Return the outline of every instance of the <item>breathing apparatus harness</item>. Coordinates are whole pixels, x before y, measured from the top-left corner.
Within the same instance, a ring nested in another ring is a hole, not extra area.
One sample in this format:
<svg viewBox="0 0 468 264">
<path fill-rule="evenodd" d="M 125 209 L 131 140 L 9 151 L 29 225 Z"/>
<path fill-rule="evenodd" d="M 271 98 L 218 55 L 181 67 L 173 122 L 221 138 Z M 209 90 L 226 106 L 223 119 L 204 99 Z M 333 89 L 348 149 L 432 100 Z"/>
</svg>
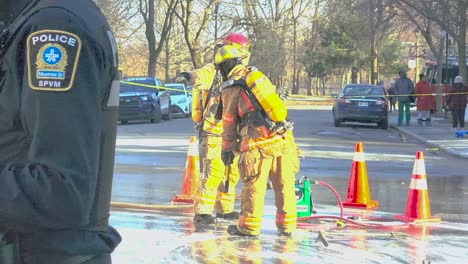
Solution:
<svg viewBox="0 0 468 264">
<path fill-rule="evenodd" d="M 229 80 L 223 83 L 219 88 L 221 93 L 225 89 L 230 88 L 236 86 L 240 86 L 247 97 L 254 107 L 254 111 L 250 112 L 244 114 L 240 121 L 242 126 L 251 125 L 258 127 L 263 126 L 267 128 L 269 132 L 273 135 L 281 135 L 287 132 L 288 130 L 292 130 L 295 124 L 287 119 L 277 122 L 273 121 L 268 115 L 259 102 L 252 91 L 248 86 L 244 79 L 240 79 L 238 80 Z M 217 115 L 221 117 L 223 107 L 222 100 L 219 105 Z"/>
</svg>

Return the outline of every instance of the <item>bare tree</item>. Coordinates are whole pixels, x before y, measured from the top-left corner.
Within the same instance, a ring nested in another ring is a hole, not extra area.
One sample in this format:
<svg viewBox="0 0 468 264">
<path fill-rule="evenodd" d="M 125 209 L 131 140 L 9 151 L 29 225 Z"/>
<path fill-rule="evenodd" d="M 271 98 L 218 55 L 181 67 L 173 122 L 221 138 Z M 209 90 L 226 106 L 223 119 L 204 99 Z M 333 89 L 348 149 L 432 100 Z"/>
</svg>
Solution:
<svg viewBox="0 0 468 264">
<path fill-rule="evenodd" d="M 184 30 L 184 35 L 187 46 L 191 56 L 193 66 L 197 68 L 201 67 L 203 63 L 201 48 L 202 37 L 207 28 L 211 13 L 215 4 L 220 0 L 208 0 L 207 4 L 202 7 L 203 11 L 200 16 L 194 11 L 194 0 L 188 0 L 184 1 L 181 1 L 179 5 L 179 10 L 175 13 L 181 22 Z"/>
<path fill-rule="evenodd" d="M 410 8 L 428 19 L 433 21 L 442 27 L 449 35 L 453 37 L 457 44 L 458 52 L 459 75 L 463 76 L 466 80 L 467 75 L 466 60 L 466 42 L 467 14 L 468 2 L 465 0 L 436 0 L 432 1 L 422 0 L 398 0 L 403 8 Z"/>
<path fill-rule="evenodd" d="M 277 0 L 273 1 L 263 0 L 243 0 L 245 19 L 245 23 L 249 25 L 249 36 L 252 41 L 252 63 L 260 68 L 263 72 L 269 76 L 273 83 L 278 86 L 282 86 L 290 72 L 286 71 L 288 62 L 286 58 L 291 35 L 290 31 L 292 24 L 290 19 L 291 15 L 291 1 L 287 1 Z"/>
<path fill-rule="evenodd" d="M 130 0 L 97 0 L 96 2 L 106 17 L 108 22 L 114 33 L 116 37 L 118 44 L 127 41 L 133 37 L 141 28 L 142 23 L 135 23 L 135 17 L 139 14 L 135 9 L 134 1 Z"/>
<path fill-rule="evenodd" d="M 155 4 L 155 0 L 139 0 L 139 11 L 144 21 L 145 25 L 145 35 L 147 39 L 148 45 L 148 67 L 147 71 L 148 76 L 155 76 L 156 72 L 156 67 L 158 58 L 164 46 L 165 41 L 170 30 L 175 12 L 175 7 L 179 1 L 177 0 L 167 0 L 158 2 L 162 4 L 158 10 L 164 10 L 163 13 L 164 20 L 158 33 L 160 37 L 158 44 L 156 38 L 156 34 L 157 28 L 155 18 L 156 9 Z"/>
<path fill-rule="evenodd" d="M 368 17 L 370 33 L 370 59 L 369 57 L 370 65 L 370 83 L 376 84 L 379 79 L 379 53 L 381 48 L 382 42 L 390 27 L 393 19 L 397 14 L 394 10 L 394 0 L 369 0 L 368 3 L 369 12 L 368 13 Z"/>
<path fill-rule="evenodd" d="M 420 32 L 422 36 L 427 44 L 431 52 L 434 56 L 437 62 L 437 73 L 436 80 L 438 85 L 436 87 L 437 96 L 436 99 L 436 111 L 439 112 L 442 110 L 442 95 L 441 97 L 442 89 L 441 85 L 442 79 L 442 73 L 443 55 L 444 41 L 439 37 L 440 27 L 430 19 L 422 15 L 418 12 L 410 8 L 401 8 L 401 16 L 405 19 L 410 21 L 415 31 Z"/>
<path fill-rule="evenodd" d="M 297 33 L 298 21 L 304 14 L 308 9 L 311 2 L 308 0 L 292 0 L 290 10 L 292 22 L 293 32 L 293 61 L 292 94 L 298 94 L 299 90 L 299 74 L 298 63 L 297 52 L 298 40 Z"/>
</svg>

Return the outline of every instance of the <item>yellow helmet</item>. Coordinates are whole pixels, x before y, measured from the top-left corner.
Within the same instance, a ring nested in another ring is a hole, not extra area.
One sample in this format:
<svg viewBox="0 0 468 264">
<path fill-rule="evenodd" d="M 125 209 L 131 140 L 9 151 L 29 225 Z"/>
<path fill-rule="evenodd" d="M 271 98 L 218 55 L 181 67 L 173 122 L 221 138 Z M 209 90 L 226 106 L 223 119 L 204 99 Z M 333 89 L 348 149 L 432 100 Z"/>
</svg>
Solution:
<svg viewBox="0 0 468 264">
<path fill-rule="evenodd" d="M 230 33 L 227 35 L 221 40 L 217 43 L 215 47 L 215 51 L 221 47 L 227 45 L 231 45 L 237 48 L 240 53 L 239 57 L 242 62 L 245 66 L 249 64 L 250 56 L 251 55 L 249 51 L 250 47 L 250 40 L 242 34 L 238 33 Z"/>
<path fill-rule="evenodd" d="M 232 45 L 224 45 L 217 50 L 215 54 L 214 65 L 218 65 L 226 61 L 233 59 L 238 59 L 241 57 L 241 53 L 239 49 Z"/>
</svg>

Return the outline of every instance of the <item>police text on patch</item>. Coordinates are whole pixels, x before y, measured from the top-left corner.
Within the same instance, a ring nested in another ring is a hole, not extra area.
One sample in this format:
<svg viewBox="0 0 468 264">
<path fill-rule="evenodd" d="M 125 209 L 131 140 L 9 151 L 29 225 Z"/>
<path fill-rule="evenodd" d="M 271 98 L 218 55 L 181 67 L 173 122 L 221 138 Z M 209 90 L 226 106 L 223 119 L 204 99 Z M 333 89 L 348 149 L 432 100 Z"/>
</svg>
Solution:
<svg viewBox="0 0 468 264">
<path fill-rule="evenodd" d="M 58 34 L 41 34 L 43 35 L 34 36 L 32 39 L 32 44 L 35 46 L 38 42 L 41 43 L 45 43 L 56 42 L 68 45 L 72 47 L 75 47 L 77 40 L 74 38 L 69 36 Z"/>
</svg>

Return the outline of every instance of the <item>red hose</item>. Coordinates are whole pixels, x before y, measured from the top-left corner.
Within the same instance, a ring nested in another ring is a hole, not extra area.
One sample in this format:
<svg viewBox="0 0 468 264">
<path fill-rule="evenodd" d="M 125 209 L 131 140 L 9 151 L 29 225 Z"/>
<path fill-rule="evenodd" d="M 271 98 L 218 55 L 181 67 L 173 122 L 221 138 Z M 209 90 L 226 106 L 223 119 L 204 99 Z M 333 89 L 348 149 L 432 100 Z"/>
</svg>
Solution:
<svg viewBox="0 0 468 264">
<path fill-rule="evenodd" d="M 344 217 L 344 209 L 342 201 L 338 193 L 332 186 L 327 183 L 320 181 L 315 181 L 310 184 L 316 184 L 324 186 L 330 189 L 333 193 L 337 199 L 340 210 L 340 216 L 326 215 L 317 215 L 305 217 L 301 217 L 297 218 L 298 224 L 297 222 L 297 227 L 305 227 L 303 228 L 311 227 L 316 225 L 309 223 L 302 223 L 299 221 L 306 221 L 316 219 L 330 219 L 339 220 L 361 227 L 388 230 L 406 228 L 410 225 L 408 223 L 404 223 L 396 225 L 372 224 L 359 222 L 354 220 L 350 219 Z M 380 220 L 385 220 L 382 218 L 375 218 L 371 220 L 377 221 Z"/>
</svg>

